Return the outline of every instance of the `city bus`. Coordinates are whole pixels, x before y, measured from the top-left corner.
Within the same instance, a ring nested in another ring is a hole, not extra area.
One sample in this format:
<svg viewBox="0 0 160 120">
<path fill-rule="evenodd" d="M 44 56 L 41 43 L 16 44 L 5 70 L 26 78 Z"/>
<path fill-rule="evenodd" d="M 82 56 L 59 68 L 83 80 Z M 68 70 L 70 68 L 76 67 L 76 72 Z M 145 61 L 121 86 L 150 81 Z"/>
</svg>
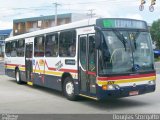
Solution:
<svg viewBox="0 0 160 120">
<path fill-rule="evenodd" d="M 116 98 L 134 96 L 156 91 L 155 90 L 156 82 L 156 75 L 154 67 L 154 61 L 152 45 L 152 41 L 146 21 L 132 19 L 120 18 L 93 18 L 53 27 L 28 33 L 11 37 L 5 40 L 5 74 L 15 78 L 18 84 L 26 83 L 29 85 L 36 85 L 61 91 L 66 98 L 70 100 L 76 100 L 81 96 L 96 100 L 104 100 L 110 98 Z"/>
</svg>

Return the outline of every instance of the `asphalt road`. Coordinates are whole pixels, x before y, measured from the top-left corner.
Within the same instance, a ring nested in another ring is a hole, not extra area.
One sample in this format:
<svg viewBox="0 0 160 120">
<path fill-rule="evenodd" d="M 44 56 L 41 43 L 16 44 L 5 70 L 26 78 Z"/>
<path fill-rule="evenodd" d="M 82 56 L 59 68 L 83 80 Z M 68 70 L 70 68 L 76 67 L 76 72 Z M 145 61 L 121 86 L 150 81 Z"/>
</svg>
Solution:
<svg viewBox="0 0 160 120">
<path fill-rule="evenodd" d="M 61 113 L 68 114 L 94 114 L 125 113 L 160 113 L 160 84 L 159 77 L 160 79 L 160 75 L 157 71 L 157 88 L 155 92 L 142 95 L 124 98 L 100 102 L 88 99 L 83 99 L 75 102 L 67 100 L 65 97 L 63 97 L 61 93 L 56 91 L 45 88 L 39 87 L 33 87 L 26 85 L 18 85 L 13 78 L 10 78 L 4 75 L 0 75 L 0 113 L 4 113 L 27 114 L 63 114 Z M 3 66 L 0 67 L 1 74 L 4 73 Z M 160 64 L 159 64 L 155 66 L 159 66 Z"/>
</svg>

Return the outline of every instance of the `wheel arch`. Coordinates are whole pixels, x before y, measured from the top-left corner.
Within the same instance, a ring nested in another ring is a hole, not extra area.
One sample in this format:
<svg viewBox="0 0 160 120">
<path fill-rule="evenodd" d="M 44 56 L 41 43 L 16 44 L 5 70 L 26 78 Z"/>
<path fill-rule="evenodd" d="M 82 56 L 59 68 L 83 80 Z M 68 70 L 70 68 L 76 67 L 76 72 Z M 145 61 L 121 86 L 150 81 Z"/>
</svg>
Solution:
<svg viewBox="0 0 160 120">
<path fill-rule="evenodd" d="M 66 72 L 67 73 L 63 73 L 61 80 L 62 92 L 64 96 L 68 99 L 72 101 L 74 101 L 78 100 L 78 91 L 77 93 L 78 84 L 77 86 L 71 74 Z M 74 88 L 74 94 L 71 96 L 69 96 L 66 92 L 64 85 L 66 84 L 67 81 L 72 81 Z M 65 78 L 68 78 L 69 77 L 72 79 L 67 79 Z M 65 83 L 65 79 L 66 79 L 66 81 Z"/>
<path fill-rule="evenodd" d="M 67 72 L 66 72 L 62 74 L 61 81 L 61 87 L 63 90 L 63 85 L 65 80 L 67 77 L 71 77 L 73 79 L 71 74 Z"/>
</svg>

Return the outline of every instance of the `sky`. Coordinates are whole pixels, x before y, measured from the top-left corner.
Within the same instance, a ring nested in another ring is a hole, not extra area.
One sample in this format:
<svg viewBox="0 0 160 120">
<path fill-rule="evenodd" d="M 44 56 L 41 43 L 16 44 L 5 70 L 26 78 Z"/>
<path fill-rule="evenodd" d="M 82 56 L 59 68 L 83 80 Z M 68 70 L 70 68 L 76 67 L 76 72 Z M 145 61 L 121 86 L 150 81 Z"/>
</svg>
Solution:
<svg viewBox="0 0 160 120">
<path fill-rule="evenodd" d="M 150 24 L 154 21 L 160 18 L 160 0 L 155 2 L 157 3 L 154 6 L 154 11 L 152 12 L 149 11 L 149 7 L 151 3 L 151 0 L 146 0 L 146 2 L 144 5 L 144 10 L 142 11 L 139 10 L 140 0 L 89 0 L 0 0 L 0 30 L 7 29 L 12 29 L 13 25 L 13 20 L 16 19 L 35 17 L 49 15 L 54 15 L 55 13 L 55 7 L 53 3 L 57 2 L 59 4 L 58 7 L 58 14 L 69 13 L 81 13 L 86 14 L 90 12 L 87 10 L 93 9 L 93 11 L 96 15 L 96 16 L 100 17 L 125 18 L 131 18 L 143 20 L 148 21 L 146 22 Z"/>
</svg>

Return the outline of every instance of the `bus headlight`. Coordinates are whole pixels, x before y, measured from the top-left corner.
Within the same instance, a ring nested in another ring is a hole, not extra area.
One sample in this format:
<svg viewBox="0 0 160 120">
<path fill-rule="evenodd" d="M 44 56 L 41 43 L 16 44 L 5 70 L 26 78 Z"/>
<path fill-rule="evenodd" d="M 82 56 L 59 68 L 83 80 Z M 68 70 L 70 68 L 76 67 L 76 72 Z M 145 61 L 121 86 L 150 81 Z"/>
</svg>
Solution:
<svg viewBox="0 0 160 120">
<path fill-rule="evenodd" d="M 120 89 L 119 85 L 115 84 L 111 84 L 113 85 L 108 85 L 108 90 L 119 90 Z"/>
<path fill-rule="evenodd" d="M 112 85 L 108 85 L 108 90 L 115 90 L 115 87 Z"/>
<path fill-rule="evenodd" d="M 150 80 L 152 81 L 148 81 L 148 85 L 155 85 L 155 80 Z"/>
<path fill-rule="evenodd" d="M 113 84 L 109 85 L 102 85 L 102 89 L 105 90 L 119 90 L 120 89 L 119 85 Z"/>
</svg>

